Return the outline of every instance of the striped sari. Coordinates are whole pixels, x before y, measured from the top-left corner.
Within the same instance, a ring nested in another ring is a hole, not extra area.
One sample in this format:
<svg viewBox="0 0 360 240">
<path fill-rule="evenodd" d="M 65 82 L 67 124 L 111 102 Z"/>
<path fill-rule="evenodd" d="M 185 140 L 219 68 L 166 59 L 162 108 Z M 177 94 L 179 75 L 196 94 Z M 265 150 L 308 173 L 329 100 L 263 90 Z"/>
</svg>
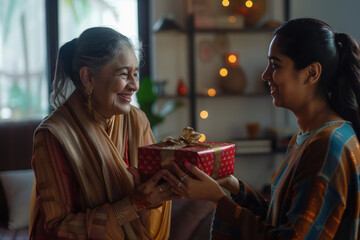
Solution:
<svg viewBox="0 0 360 240">
<path fill-rule="evenodd" d="M 137 167 L 137 147 L 153 143 L 155 140 L 144 112 L 132 106 L 129 114 L 114 116 L 110 119 L 104 119 L 98 114 L 90 115 L 84 100 L 79 92 L 75 91 L 64 104 L 55 110 L 49 117 L 44 120 L 35 133 L 32 166 L 35 173 L 35 181 L 31 200 L 30 223 L 30 239 L 61 239 L 65 240 L 76 239 L 156 239 L 160 240 L 168 238 L 170 226 L 170 214 L 171 202 L 166 202 L 156 209 L 143 211 L 139 213 L 135 211 L 128 197 L 134 186 L 132 175 L 127 171 L 128 166 Z"/>
</svg>

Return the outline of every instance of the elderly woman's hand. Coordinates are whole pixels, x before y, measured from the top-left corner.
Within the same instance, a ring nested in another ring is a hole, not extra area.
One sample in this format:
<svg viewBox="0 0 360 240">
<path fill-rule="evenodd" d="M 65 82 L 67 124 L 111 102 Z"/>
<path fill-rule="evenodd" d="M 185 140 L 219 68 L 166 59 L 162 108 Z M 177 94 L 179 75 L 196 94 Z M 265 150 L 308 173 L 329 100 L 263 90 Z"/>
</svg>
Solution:
<svg viewBox="0 0 360 240">
<path fill-rule="evenodd" d="M 150 208 L 156 208 L 160 206 L 162 202 L 181 198 L 181 196 L 170 190 L 171 186 L 168 182 L 160 183 L 160 180 L 166 175 L 170 174 L 168 170 L 164 169 L 160 170 L 144 183 L 140 182 L 140 176 L 136 168 L 129 167 L 128 171 L 133 175 L 135 186 L 130 196 L 130 200 L 133 205 L 137 211 L 139 211 Z"/>
<path fill-rule="evenodd" d="M 173 168 L 175 172 L 175 175 L 169 174 L 165 175 L 164 177 L 172 186 L 171 190 L 176 194 L 185 196 L 190 199 L 205 200 L 209 200 L 214 202 L 218 202 L 222 197 L 226 196 L 226 194 L 222 189 L 216 180 L 213 179 L 209 176 L 197 168 L 196 166 L 186 162 L 185 163 L 186 168 L 199 179 L 193 178 L 184 173 L 174 161 L 173 164 Z"/>
</svg>

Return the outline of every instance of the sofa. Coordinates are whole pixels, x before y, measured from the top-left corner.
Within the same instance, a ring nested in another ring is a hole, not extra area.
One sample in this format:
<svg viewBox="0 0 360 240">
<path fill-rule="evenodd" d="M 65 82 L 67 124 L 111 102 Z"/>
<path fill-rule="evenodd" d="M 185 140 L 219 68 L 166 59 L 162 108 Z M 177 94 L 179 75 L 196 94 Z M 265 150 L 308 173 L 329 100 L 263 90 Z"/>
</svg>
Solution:
<svg viewBox="0 0 360 240">
<path fill-rule="evenodd" d="M 31 120 L 27 121 L 5 122 L 0 122 L 0 240 L 28 240 L 28 229 L 29 201 L 32 189 L 33 173 L 31 169 L 31 161 L 33 138 L 33 134 L 36 127 L 40 124 L 40 120 Z M 183 199 L 173 201 L 171 225 L 171 240 L 198 240 L 209 239 L 211 223 L 214 210 L 214 204 L 207 201 L 195 201 Z"/>
<path fill-rule="evenodd" d="M 0 208 L 0 239 L 13 240 L 28 240 L 28 231 L 29 201 L 33 177 L 31 166 L 31 161 L 33 138 L 33 132 L 39 124 L 41 120 L 30 120 L 26 121 L 0 122 Z"/>
</svg>

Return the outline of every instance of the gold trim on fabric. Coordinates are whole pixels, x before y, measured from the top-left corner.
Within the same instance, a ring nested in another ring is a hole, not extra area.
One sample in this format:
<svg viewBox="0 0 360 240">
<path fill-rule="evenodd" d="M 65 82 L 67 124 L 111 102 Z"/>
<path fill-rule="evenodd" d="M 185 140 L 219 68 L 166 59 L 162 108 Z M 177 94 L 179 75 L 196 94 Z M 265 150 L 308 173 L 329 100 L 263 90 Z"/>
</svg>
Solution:
<svg viewBox="0 0 360 240">
<path fill-rule="evenodd" d="M 124 223 L 132 221 L 140 217 L 138 215 L 131 203 L 128 197 L 125 198 L 119 201 L 112 205 L 112 209 L 115 216 L 116 220 L 119 225 L 124 225 Z"/>
</svg>

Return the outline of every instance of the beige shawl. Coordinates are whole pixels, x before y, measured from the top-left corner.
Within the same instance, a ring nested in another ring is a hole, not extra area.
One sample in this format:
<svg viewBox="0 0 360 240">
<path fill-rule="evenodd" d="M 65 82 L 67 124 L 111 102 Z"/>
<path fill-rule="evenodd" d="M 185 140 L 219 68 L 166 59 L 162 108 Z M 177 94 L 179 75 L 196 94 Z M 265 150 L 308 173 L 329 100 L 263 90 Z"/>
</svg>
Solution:
<svg viewBox="0 0 360 240">
<path fill-rule="evenodd" d="M 138 167 L 137 147 L 153 143 L 155 140 L 145 114 L 137 108 L 132 106 L 129 114 L 123 115 L 117 115 L 108 120 L 102 119 L 98 114 L 93 115 L 89 114 L 85 101 L 79 92 L 75 91 L 64 104 L 60 107 L 41 124 L 37 131 L 47 130 L 51 132 L 60 143 L 70 168 L 73 172 L 75 178 L 81 189 L 80 197 L 84 205 L 82 210 L 91 209 L 106 203 L 113 204 L 129 195 L 133 188 L 133 177 L 127 170 L 128 166 L 123 159 L 127 138 L 128 140 L 128 157 L 130 166 Z M 143 211 L 138 219 L 125 223 L 121 226 L 113 222 L 106 221 L 106 228 L 115 228 L 107 231 L 120 231 L 120 235 L 125 235 L 127 239 L 146 239 L 150 236 L 155 239 L 167 239 L 169 232 L 171 202 L 166 202 L 159 208 L 149 211 Z M 32 225 L 39 204 L 35 200 L 36 195 L 33 191 L 32 209 L 30 219 Z"/>
</svg>

